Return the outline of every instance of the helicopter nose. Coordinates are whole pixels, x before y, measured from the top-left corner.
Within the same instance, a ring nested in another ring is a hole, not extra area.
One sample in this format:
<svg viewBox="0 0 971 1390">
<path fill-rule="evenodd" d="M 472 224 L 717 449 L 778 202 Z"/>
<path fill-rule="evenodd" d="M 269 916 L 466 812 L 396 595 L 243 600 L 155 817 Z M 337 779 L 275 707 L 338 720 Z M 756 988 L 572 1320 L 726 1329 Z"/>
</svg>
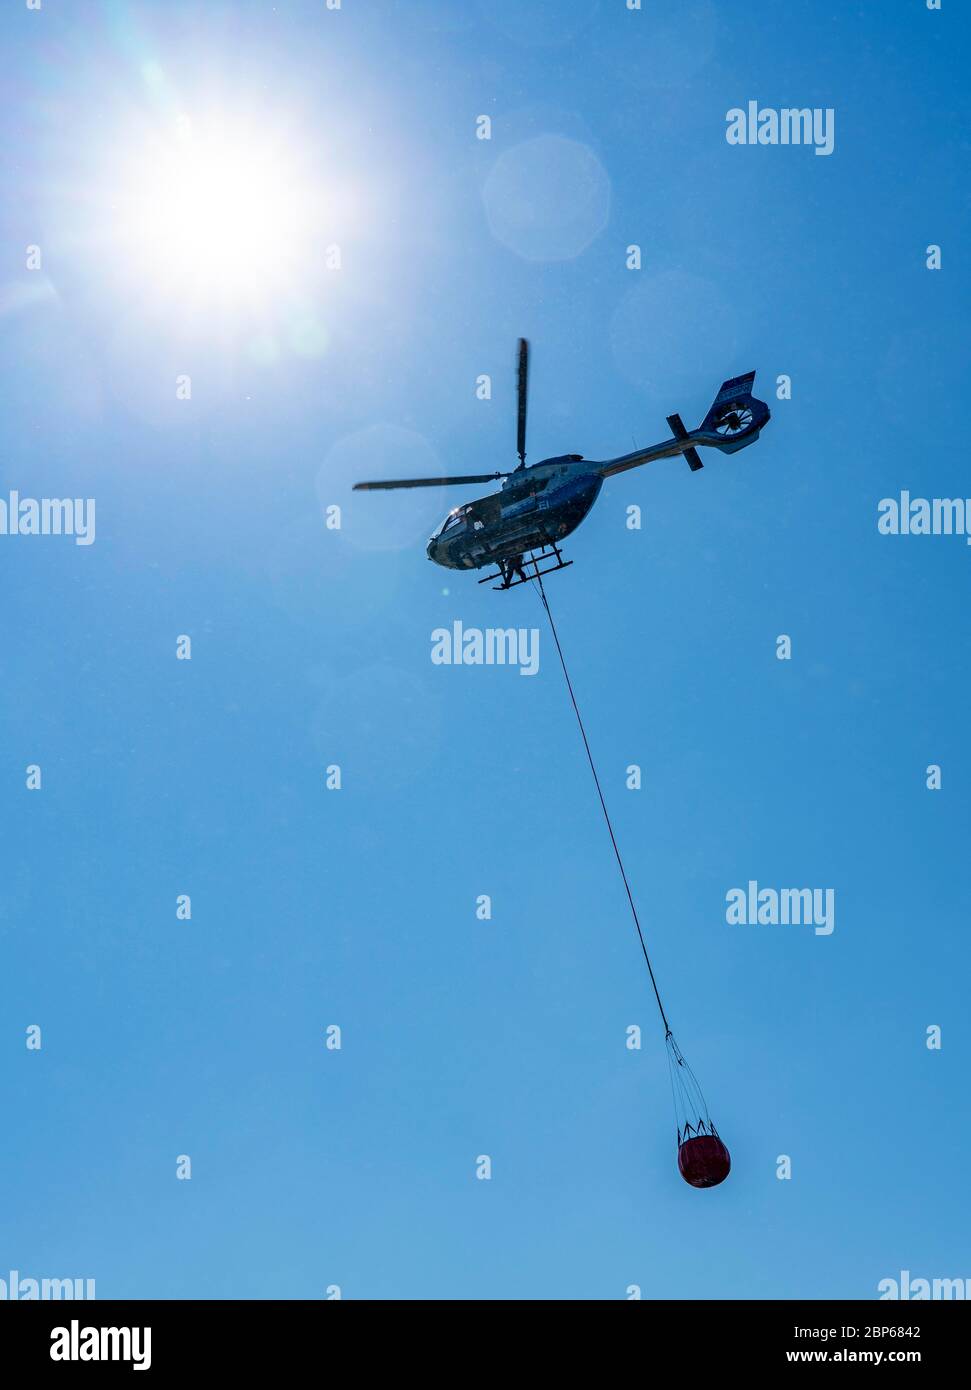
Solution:
<svg viewBox="0 0 971 1390">
<path fill-rule="evenodd" d="M 439 565 L 451 569 L 457 568 L 455 561 L 450 555 L 447 547 L 443 546 L 440 538 L 434 537 L 429 540 L 426 551 L 428 558 Z"/>
</svg>

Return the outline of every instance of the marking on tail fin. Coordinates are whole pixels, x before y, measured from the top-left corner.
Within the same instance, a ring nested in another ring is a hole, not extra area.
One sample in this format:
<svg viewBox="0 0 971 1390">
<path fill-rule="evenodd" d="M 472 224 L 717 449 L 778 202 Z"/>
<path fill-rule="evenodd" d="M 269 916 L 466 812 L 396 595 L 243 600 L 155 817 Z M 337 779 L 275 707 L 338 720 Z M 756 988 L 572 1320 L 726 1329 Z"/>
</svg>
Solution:
<svg viewBox="0 0 971 1390">
<path fill-rule="evenodd" d="M 755 378 L 754 371 L 724 382 L 717 395 L 713 404 L 717 405 L 734 398 L 748 394 Z"/>
</svg>

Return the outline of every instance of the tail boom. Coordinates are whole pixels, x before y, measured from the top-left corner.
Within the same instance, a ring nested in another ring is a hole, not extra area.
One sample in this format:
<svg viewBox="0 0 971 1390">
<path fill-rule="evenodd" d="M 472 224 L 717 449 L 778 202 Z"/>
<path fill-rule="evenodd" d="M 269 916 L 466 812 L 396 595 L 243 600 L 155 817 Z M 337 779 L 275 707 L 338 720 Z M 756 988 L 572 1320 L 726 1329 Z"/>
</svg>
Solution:
<svg viewBox="0 0 971 1390">
<path fill-rule="evenodd" d="M 698 445 L 717 448 L 726 453 L 733 453 L 755 442 L 764 426 L 772 416 L 769 407 L 750 393 L 756 376 L 753 371 L 723 383 L 700 427 L 689 433 L 677 413 L 666 418 L 673 437 L 661 442 L 605 462 L 599 466 L 602 476 L 609 477 L 658 459 L 683 455 L 692 471 L 698 471 L 703 465 L 696 449 Z"/>
</svg>

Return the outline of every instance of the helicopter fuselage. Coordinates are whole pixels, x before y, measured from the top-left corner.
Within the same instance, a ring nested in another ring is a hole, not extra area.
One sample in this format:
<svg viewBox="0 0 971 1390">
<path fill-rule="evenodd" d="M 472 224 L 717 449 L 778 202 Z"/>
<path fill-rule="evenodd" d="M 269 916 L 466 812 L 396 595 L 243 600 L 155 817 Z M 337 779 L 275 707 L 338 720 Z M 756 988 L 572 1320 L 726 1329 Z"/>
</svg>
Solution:
<svg viewBox="0 0 971 1390">
<path fill-rule="evenodd" d="M 427 558 L 450 569 L 473 569 L 518 557 L 529 551 L 556 544 L 580 525 L 595 504 L 604 481 L 600 464 L 586 461 L 577 455 L 566 455 L 518 469 L 507 477 L 498 491 L 452 510 L 428 542 Z"/>
</svg>

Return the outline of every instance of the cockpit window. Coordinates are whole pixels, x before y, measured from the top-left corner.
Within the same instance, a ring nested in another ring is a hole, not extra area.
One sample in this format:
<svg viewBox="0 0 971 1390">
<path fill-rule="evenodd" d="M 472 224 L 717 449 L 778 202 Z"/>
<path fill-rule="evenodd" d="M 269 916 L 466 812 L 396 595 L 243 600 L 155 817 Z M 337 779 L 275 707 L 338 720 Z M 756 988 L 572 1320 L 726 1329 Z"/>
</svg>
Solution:
<svg viewBox="0 0 971 1390">
<path fill-rule="evenodd" d="M 441 536 L 447 532 L 459 527 L 465 519 L 462 511 L 456 511 L 448 515 L 443 522 L 436 533 L 436 537 Z"/>
</svg>

